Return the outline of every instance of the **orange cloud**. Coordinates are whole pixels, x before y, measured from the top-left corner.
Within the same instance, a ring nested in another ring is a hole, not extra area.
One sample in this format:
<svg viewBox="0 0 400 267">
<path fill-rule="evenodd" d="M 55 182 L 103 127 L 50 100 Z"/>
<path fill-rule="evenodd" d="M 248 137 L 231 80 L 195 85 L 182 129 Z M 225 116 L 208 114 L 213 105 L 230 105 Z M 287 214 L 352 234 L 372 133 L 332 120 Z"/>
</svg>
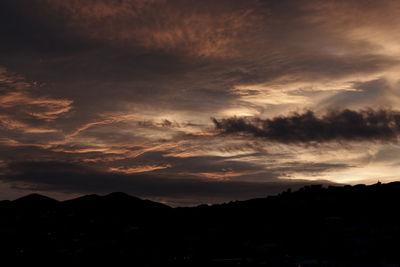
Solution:
<svg viewBox="0 0 400 267">
<path fill-rule="evenodd" d="M 4 68 L 0 66 L 0 122 L 2 126 L 10 130 L 18 130 L 27 133 L 42 133 L 57 132 L 60 131 L 46 124 L 53 121 L 71 111 L 73 101 L 66 99 L 57 99 L 45 96 L 35 96 L 30 89 L 38 84 L 34 82 L 26 82 L 22 77 L 9 72 Z M 37 123 L 33 123 L 31 119 L 36 120 Z"/>
<path fill-rule="evenodd" d="M 167 164 L 165 165 L 160 165 L 162 166 L 156 165 L 150 165 L 135 167 L 112 167 L 108 169 L 108 171 L 113 172 L 123 173 L 128 174 L 139 173 L 148 172 L 161 169 L 165 169 L 170 167 L 173 165 Z"/>
<path fill-rule="evenodd" d="M 27 114 L 36 118 L 46 120 L 52 120 L 56 119 L 61 115 L 70 111 L 71 111 L 73 101 L 65 99 L 54 99 L 46 97 L 36 97 L 32 96 L 29 92 L 25 91 L 18 91 L 16 92 L 11 92 L 7 94 L 0 96 L 0 107 L 4 108 L 8 108 L 19 107 L 24 106 Z"/>
<path fill-rule="evenodd" d="M 210 57 L 230 56 L 234 51 L 234 44 L 239 42 L 240 38 L 254 23 L 258 19 L 255 12 L 257 0 L 245 5 L 239 1 L 221 1 L 206 3 L 195 1 L 182 2 L 178 1 L 151 1 L 136 0 L 114 1 L 103 0 L 97 1 L 60 0 L 56 1 L 43 0 L 39 2 L 50 8 L 49 13 L 62 10 L 68 19 L 66 23 L 69 28 L 86 37 L 97 40 L 106 42 L 112 45 L 131 47 L 140 47 L 153 50 L 168 51 L 183 51 L 190 55 Z"/>
<path fill-rule="evenodd" d="M 220 172 L 206 172 L 180 173 L 180 175 L 187 176 L 192 176 L 216 180 L 228 180 L 235 177 L 239 177 L 249 175 L 253 175 L 263 173 L 263 170 L 253 171 L 246 171 L 234 170 L 236 171 L 230 170 L 223 170 Z"/>
</svg>

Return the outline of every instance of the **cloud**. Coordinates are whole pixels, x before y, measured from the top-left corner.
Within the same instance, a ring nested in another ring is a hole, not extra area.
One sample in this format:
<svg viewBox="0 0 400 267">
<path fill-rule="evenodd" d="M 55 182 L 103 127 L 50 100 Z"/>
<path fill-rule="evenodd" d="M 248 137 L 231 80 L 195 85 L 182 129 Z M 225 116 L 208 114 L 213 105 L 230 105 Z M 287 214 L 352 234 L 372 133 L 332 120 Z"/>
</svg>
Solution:
<svg viewBox="0 0 400 267">
<path fill-rule="evenodd" d="M 200 2 L 191 0 L 187 1 L 173 0 L 163 1 L 125 0 L 121 1 L 109 0 L 66 1 L 62 0 L 51 1 L 47 0 L 34 0 L 28 1 L 20 0 L 20 6 L 12 3 L 3 4 L 5 9 L 14 13 L 25 15 L 24 21 L 34 21 L 29 27 L 30 32 L 29 39 L 38 42 L 44 42 L 37 39 L 50 38 L 60 43 L 66 39 L 67 43 L 64 47 L 68 47 L 68 43 L 74 46 L 86 44 L 100 44 L 110 46 L 151 51 L 162 51 L 175 53 L 181 51 L 190 56 L 211 57 L 229 56 L 233 51 L 232 43 L 237 42 L 239 37 L 245 34 L 255 21 L 255 8 L 258 1 L 250 0 L 247 4 L 240 1 L 204 1 Z M 13 27 L 18 31 L 22 31 L 21 21 Z M 41 23 L 45 22 L 50 20 L 55 23 L 42 27 Z M 65 32 L 62 36 L 56 31 L 61 29 Z M 62 44 L 57 44 L 62 48 Z M 9 20 L 11 16 L 7 16 Z"/>
<path fill-rule="evenodd" d="M 395 83 L 391 83 L 386 79 L 381 78 L 372 80 L 364 82 L 352 82 L 351 86 L 355 90 L 342 91 L 323 99 L 314 105 L 317 107 L 322 106 L 332 109 L 343 108 L 361 109 L 366 107 L 377 108 L 385 106 L 395 109 L 399 108 L 400 99 L 400 95 L 399 91 L 400 85 L 398 81 Z"/>
<path fill-rule="evenodd" d="M 72 110 L 72 105 L 73 101 L 68 99 L 58 99 L 45 96 L 36 96 L 31 92 L 41 86 L 36 82 L 27 82 L 22 76 L 9 72 L 3 67 L 0 66 L 0 129 L 3 128 L 13 131 L 20 131 L 26 133 L 49 133 L 60 131 L 51 127 L 50 123 L 65 115 Z"/>
<path fill-rule="evenodd" d="M 51 160 L 73 164 L 86 164 L 100 182 L 107 173 L 123 184 L 140 173 L 153 182 L 161 177 L 177 179 L 186 185 L 185 177 L 203 184 L 209 179 L 222 181 L 219 190 L 233 182 L 268 182 L 284 177 L 314 179 L 327 177 L 337 181 L 375 175 L 358 159 L 364 155 L 372 155 L 397 138 L 396 112 L 385 109 L 381 117 L 379 107 L 399 109 L 398 76 L 400 66 L 399 1 L 351 1 L 239 0 L 2 0 L 0 4 L 0 62 L 0 91 L 0 160 L 9 165 L 22 159 L 47 162 Z M 290 112 L 310 109 L 314 112 L 295 114 Z M 210 114 L 218 118 L 213 126 L 209 119 Z M 316 142 L 320 146 L 298 146 Z M 351 142 L 338 147 L 336 142 Z M 211 129 L 218 126 L 218 135 Z M 375 117 L 383 122 L 371 122 Z M 52 187 L 62 190 L 62 185 Z"/>
<path fill-rule="evenodd" d="M 132 113 L 146 112 L 163 113 L 168 112 L 185 116 L 194 115 L 206 121 L 210 114 L 233 115 L 233 111 L 251 109 L 253 115 L 261 113 L 272 105 L 278 105 L 282 108 L 308 104 L 305 96 L 280 92 L 293 83 L 298 87 L 308 87 L 330 79 L 345 79 L 353 81 L 354 77 L 374 75 L 399 64 L 398 58 L 377 52 L 376 46 L 358 45 L 343 36 L 344 25 L 334 25 L 322 23 L 334 19 L 338 12 L 334 5 L 349 17 L 346 7 L 373 10 L 370 5 L 350 4 L 335 0 L 335 4 L 325 5 L 318 1 L 300 4 L 295 1 L 282 1 L 278 4 L 270 1 L 200 1 L 141 1 L 135 0 L 113 1 L 71 1 L 20 0 L 16 1 L 3 1 L 2 27 L 11 47 L 24 47 L 15 51 L 6 50 L 5 61 L 38 80 L 43 80 L 56 86 L 42 89 L 49 93 L 72 99 L 79 112 L 79 118 L 65 126 L 74 127 L 85 119 L 92 120 L 96 113 L 107 111 L 122 111 L 128 107 L 135 107 L 128 111 Z M 233 88 L 250 87 L 266 83 L 266 92 L 262 92 L 258 98 L 232 93 Z M 387 0 L 377 6 L 390 13 Z M 256 101 L 266 98 L 270 101 Z M 319 23 L 315 23 L 316 16 Z"/>
<path fill-rule="evenodd" d="M 67 193 L 78 193 L 82 194 L 95 193 L 99 193 L 103 194 L 118 191 L 123 191 L 136 196 L 167 201 L 171 204 L 190 204 L 213 203 L 225 201 L 229 201 L 233 199 L 248 199 L 254 197 L 263 197 L 269 194 L 276 194 L 288 188 L 298 188 L 307 184 L 333 184 L 326 181 L 283 180 L 275 179 L 268 181 L 261 182 L 209 180 L 194 177 L 176 178 L 165 176 L 158 176 L 133 174 L 107 173 L 71 163 L 49 161 L 47 162 L 16 162 L 9 165 L 0 178 L 4 182 L 13 185 L 13 187 L 22 190 L 29 190 L 45 192 L 50 192 L 55 191 Z"/>
<path fill-rule="evenodd" d="M 400 113 L 396 111 L 386 110 L 368 110 L 354 111 L 346 109 L 339 111 L 332 111 L 321 117 L 316 116 L 312 111 L 308 111 L 302 114 L 297 113 L 284 117 L 276 117 L 271 119 L 249 118 L 240 118 L 236 117 L 218 120 L 213 118 L 216 130 L 223 134 L 228 134 L 232 135 L 243 134 L 252 136 L 262 138 L 268 141 L 286 143 L 299 143 L 341 141 L 391 141 L 395 142 L 400 132 Z"/>
</svg>

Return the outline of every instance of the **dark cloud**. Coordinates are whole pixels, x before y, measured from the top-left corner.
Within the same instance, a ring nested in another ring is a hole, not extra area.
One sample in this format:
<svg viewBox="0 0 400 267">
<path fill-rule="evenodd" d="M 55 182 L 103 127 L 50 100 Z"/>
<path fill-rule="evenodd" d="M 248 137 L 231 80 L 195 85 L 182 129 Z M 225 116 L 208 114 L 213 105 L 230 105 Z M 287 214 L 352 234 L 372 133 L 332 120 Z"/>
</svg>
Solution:
<svg viewBox="0 0 400 267">
<path fill-rule="evenodd" d="M 95 193 L 103 194 L 118 191 L 123 191 L 136 196 L 154 199 L 162 199 L 167 201 L 172 204 L 189 204 L 212 203 L 232 200 L 233 199 L 248 199 L 254 197 L 262 197 L 272 194 L 276 194 L 288 188 L 298 188 L 305 185 L 312 184 L 333 184 L 326 181 L 314 181 L 275 179 L 269 181 L 259 182 L 255 182 L 220 180 L 209 180 L 191 177 L 182 178 L 166 177 L 160 177 L 148 175 L 128 175 L 112 173 L 105 173 L 79 165 L 69 163 L 49 161 L 47 162 L 21 162 L 10 164 L 5 172 L 0 178 L 3 182 L 12 184 L 14 188 L 33 191 L 55 191 L 67 193 L 78 193 L 82 194 Z"/>
<path fill-rule="evenodd" d="M 126 48 L 144 51 L 161 51 L 170 52 L 183 51 L 187 54 L 202 56 L 217 55 L 226 52 L 231 42 L 249 26 L 252 20 L 252 11 L 257 2 L 252 0 L 247 3 L 240 1 L 204 1 L 200 4 L 196 1 L 182 1 L 178 0 L 158 1 L 128 0 L 119 1 L 109 0 L 83 1 L 57 0 L 53 1 L 43 0 L 20 0 L 12 1 L 6 0 L 1 3 L 1 17 L 6 26 L 0 28 L 0 33 L 5 33 L 9 37 L 7 41 L 14 42 L 20 44 L 27 41 L 33 48 L 46 53 L 53 51 L 58 52 L 63 50 L 72 52 L 86 47 L 101 46 L 109 46 Z"/>
<path fill-rule="evenodd" d="M 224 134 L 248 134 L 255 137 L 259 137 L 269 141 L 287 143 L 316 142 L 343 141 L 395 141 L 400 132 L 400 113 L 395 111 L 387 110 L 368 110 L 354 111 L 346 109 L 341 111 L 332 111 L 321 117 L 317 116 L 311 111 L 301 114 L 296 113 L 292 115 L 284 117 L 277 117 L 270 119 L 253 118 L 253 119 L 236 117 L 218 120 L 213 118 L 213 121 L 217 130 Z"/>
</svg>

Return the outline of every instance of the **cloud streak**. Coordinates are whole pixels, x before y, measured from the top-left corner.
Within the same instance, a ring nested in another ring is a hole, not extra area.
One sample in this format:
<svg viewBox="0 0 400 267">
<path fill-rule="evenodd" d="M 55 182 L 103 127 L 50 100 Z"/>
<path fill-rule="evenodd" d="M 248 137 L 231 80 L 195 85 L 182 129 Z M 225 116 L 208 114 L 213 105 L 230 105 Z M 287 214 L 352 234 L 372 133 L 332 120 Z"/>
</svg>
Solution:
<svg viewBox="0 0 400 267">
<path fill-rule="evenodd" d="M 49 124 L 59 118 L 64 116 L 72 110 L 73 101 L 68 99 L 58 99 L 46 96 L 42 96 L 34 95 L 32 91 L 40 86 L 35 82 L 27 82 L 22 76 L 8 72 L 5 68 L 0 66 L 0 129 L 4 128 L 12 131 L 17 130 L 26 133 L 44 133 L 59 132 Z"/>
<path fill-rule="evenodd" d="M 395 142 L 400 132 L 400 112 L 389 110 L 374 110 L 370 109 L 366 110 L 356 111 L 346 109 L 339 111 L 332 111 L 320 117 L 309 111 L 301 114 L 297 113 L 284 117 L 284 116 L 267 119 L 239 117 L 235 117 L 219 120 L 212 118 L 216 130 L 223 134 L 236 135 L 240 134 L 247 135 L 264 139 L 268 141 L 286 143 L 299 143 L 341 141 L 390 141 Z"/>
</svg>

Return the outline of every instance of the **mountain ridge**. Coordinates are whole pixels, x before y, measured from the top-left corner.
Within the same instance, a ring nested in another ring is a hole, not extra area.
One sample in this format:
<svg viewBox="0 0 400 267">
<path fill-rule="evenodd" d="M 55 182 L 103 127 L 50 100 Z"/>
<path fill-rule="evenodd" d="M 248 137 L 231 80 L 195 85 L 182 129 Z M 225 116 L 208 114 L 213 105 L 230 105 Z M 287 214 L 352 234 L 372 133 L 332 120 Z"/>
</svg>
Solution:
<svg viewBox="0 0 400 267">
<path fill-rule="evenodd" d="M 332 186 L 310 185 L 295 191 L 287 190 L 277 195 L 261 198 L 210 205 L 172 208 L 166 205 L 117 192 L 106 195 L 88 195 L 65 201 L 53 200 L 41 195 L 29 195 L 13 201 L 0 201 L 0 239 L 0 254 L 4 259 L 25 263 L 62 260 L 66 265 L 81 264 L 122 264 L 127 261 L 133 262 L 138 266 L 300 266 L 314 262 L 314 266 L 365 266 L 370 263 L 379 266 L 400 262 L 400 226 L 400 215 L 397 211 L 400 200 L 400 181 L 384 184 L 345 186 Z"/>
<path fill-rule="evenodd" d="M 37 202 L 70 203 L 74 202 L 97 201 L 123 201 L 123 200 L 132 202 L 133 201 L 145 203 L 150 203 L 173 208 L 169 205 L 147 199 L 143 199 L 124 192 L 115 191 L 104 195 L 94 194 L 89 194 L 70 199 L 62 200 L 58 200 L 42 194 L 33 193 L 20 197 L 14 200 L 1 200 L 0 202 L 9 203 Z M 174 208 L 189 208 L 208 207 L 242 203 L 250 203 L 262 201 L 266 201 L 268 199 L 278 198 L 289 193 L 293 195 L 299 194 L 308 189 L 319 189 L 327 191 L 328 190 L 343 190 L 348 189 L 357 191 L 357 189 L 365 189 L 369 190 L 378 187 L 376 186 L 389 187 L 397 187 L 400 191 L 400 181 L 393 181 L 395 182 L 384 183 L 378 182 L 375 184 L 368 185 L 362 184 L 338 186 L 336 185 L 323 186 L 322 184 L 308 185 L 294 191 L 289 188 L 285 191 L 278 194 L 265 196 L 266 197 L 253 198 L 245 200 L 234 200 L 227 202 L 212 204 L 199 204 L 195 206 L 179 206 Z"/>
</svg>

